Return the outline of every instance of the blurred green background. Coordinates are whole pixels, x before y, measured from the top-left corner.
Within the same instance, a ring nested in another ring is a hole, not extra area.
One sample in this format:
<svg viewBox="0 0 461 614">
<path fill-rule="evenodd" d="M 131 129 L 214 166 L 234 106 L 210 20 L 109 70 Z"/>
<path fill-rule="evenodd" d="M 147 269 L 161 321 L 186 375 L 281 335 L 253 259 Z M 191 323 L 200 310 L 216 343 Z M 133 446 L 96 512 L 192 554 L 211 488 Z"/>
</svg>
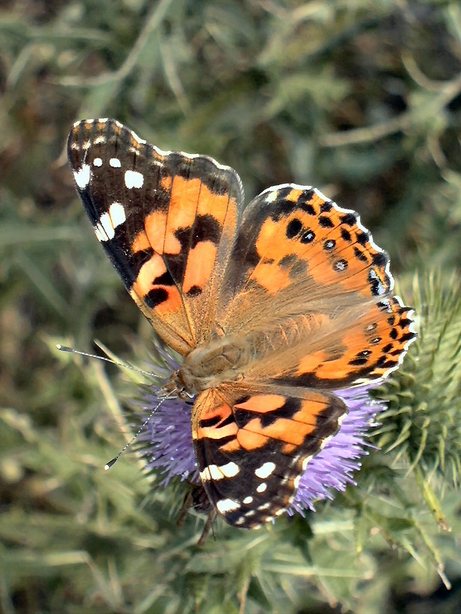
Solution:
<svg viewBox="0 0 461 614">
<path fill-rule="evenodd" d="M 127 456 L 106 474 L 103 465 L 123 446 L 123 407 L 140 393 L 137 375 L 56 351 L 56 342 L 91 351 L 96 338 L 118 356 L 148 369 L 154 337 L 101 251 L 75 193 L 65 157 L 65 140 L 73 120 L 112 115 L 161 148 L 209 154 L 238 170 L 249 198 L 272 184 L 292 181 L 316 186 L 343 206 L 357 210 L 379 244 L 387 248 L 406 303 L 417 305 L 434 332 L 448 315 L 439 288 L 452 288 L 450 331 L 456 332 L 451 360 L 450 378 L 456 377 L 461 329 L 458 276 L 461 254 L 461 6 L 458 0 L 330 0 L 253 0 L 237 2 L 193 0 L 3 0 L 0 4 L 0 336 L 0 612 L 55 612 L 358 613 L 448 613 L 461 611 L 460 500 L 456 470 L 448 480 L 441 462 L 436 501 L 421 480 L 425 467 L 409 476 L 409 460 L 422 461 L 417 452 L 372 453 L 358 479 L 359 485 L 304 519 L 281 519 L 272 527 L 248 534 L 219 524 L 204 547 L 196 546 L 204 520 L 191 514 L 179 529 L 175 520 L 185 492 L 181 485 L 165 490 L 142 474 L 137 458 Z M 420 372 L 415 357 L 429 354 L 417 348 L 388 390 L 396 390 L 393 409 L 406 397 L 409 407 L 416 407 L 414 382 Z M 451 408 L 459 409 L 460 387 L 453 388 Z M 443 396 L 445 382 L 440 374 L 432 390 Z M 435 402 L 433 424 L 444 425 Z M 457 448 L 452 448 L 452 467 L 459 467 Z M 435 357 L 441 344 L 427 333 L 433 343 Z"/>
</svg>

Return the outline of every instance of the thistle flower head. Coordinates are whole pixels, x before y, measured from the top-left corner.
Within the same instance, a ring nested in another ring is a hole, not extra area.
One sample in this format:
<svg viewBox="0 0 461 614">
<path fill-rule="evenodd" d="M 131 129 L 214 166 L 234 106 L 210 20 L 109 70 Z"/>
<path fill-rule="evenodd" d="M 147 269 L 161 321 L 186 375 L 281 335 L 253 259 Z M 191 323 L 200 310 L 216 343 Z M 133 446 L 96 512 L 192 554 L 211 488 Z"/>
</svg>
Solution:
<svg viewBox="0 0 461 614">
<path fill-rule="evenodd" d="M 375 433 L 374 440 L 378 446 L 404 460 L 413 468 L 419 467 L 426 476 L 436 473 L 454 485 L 459 484 L 461 473 L 461 406 L 459 401 L 461 388 L 461 370 L 459 365 L 461 357 L 461 287 L 458 275 L 429 273 L 415 276 L 409 289 L 419 320 L 419 338 L 400 369 L 375 392 L 375 397 L 388 399 L 388 408 L 380 417 L 381 426 Z"/>
<path fill-rule="evenodd" d="M 361 466 L 360 460 L 367 452 L 369 445 L 366 440 L 367 432 L 372 425 L 374 416 L 385 408 L 385 404 L 371 399 L 369 394 L 370 386 L 363 386 L 337 392 L 338 396 L 342 398 L 348 408 L 348 412 L 343 418 L 340 429 L 326 444 L 323 448 L 310 462 L 301 479 L 297 493 L 289 513 L 297 512 L 301 513 L 307 509 L 314 511 L 314 504 L 316 500 L 333 499 L 335 491 L 344 491 L 347 485 L 354 482 L 353 475 Z"/>
</svg>

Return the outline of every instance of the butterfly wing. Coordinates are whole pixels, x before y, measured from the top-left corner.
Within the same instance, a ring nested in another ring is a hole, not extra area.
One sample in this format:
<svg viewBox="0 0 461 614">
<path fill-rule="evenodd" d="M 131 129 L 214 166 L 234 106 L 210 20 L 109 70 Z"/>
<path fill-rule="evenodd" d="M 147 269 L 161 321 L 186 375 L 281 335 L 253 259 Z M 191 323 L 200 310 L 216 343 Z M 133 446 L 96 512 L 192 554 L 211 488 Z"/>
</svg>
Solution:
<svg viewBox="0 0 461 614">
<path fill-rule="evenodd" d="M 399 298 L 392 295 L 393 280 L 390 274 L 388 256 L 375 243 L 355 212 L 341 208 L 314 189 L 302 186 L 286 185 L 271 188 L 258 196 L 245 210 L 223 283 L 219 327 L 228 334 L 253 339 L 253 361 L 245 371 L 245 380 L 250 384 L 274 382 L 283 385 L 340 388 L 365 380 L 384 377 L 397 367 L 415 336 L 411 310 L 403 306 Z"/>
<path fill-rule="evenodd" d="M 294 390 L 296 396 L 289 396 L 287 389 L 275 388 L 261 392 L 223 385 L 218 389 L 209 389 L 199 394 L 194 407 L 192 421 L 192 431 L 201 480 L 210 501 L 229 524 L 244 528 L 256 528 L 287 510 L 294 498 L 299 481 L 310 459 L 338 429 L 339 419 L 346 410 L 344 402 L 337 397 L 324 391 Z"/>
<path fill-rule="evenodd" d="M 69 136 L 68 154 L 78 190 L 96 234 L 122 278 L 129 293 L 166 343 L 184 355 L 208 336 L 215 320 L 217 289 L 220 285 L 235 234 L 243 193 L 239 177 L 233 169 L 220 165 L 210 157 L 164 152 L 140 139 L 130 130 L 115 120 L 99 119 L 76 122 Z"/>
</svg>

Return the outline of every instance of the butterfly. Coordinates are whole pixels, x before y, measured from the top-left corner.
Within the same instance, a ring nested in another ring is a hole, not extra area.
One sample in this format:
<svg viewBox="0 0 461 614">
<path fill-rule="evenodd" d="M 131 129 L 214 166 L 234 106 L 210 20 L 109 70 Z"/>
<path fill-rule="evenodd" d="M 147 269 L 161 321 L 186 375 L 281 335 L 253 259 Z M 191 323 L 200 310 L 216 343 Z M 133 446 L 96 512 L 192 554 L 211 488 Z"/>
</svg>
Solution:
<svg viewBox="0 0 461 614">
<path fill-rule="evenodd" d="M 384 377 L 397 368 L 415 335 L 411 310 L 392 294 L 393 283 L 387 255 L 375 243 L 355 212 L 338 206 L 315 188 L 288 183 L 267 188 L 245 207 L 242 183 L 236 171 L 207 156 L 161 151 L 112 118 L 76 121 L 68 139 L 68 154 L 75 183 L 97 237 L 142 313 L 148 318 L 159 338 L 182 357 L 182 365 L 171 376 L 164 389 L 195 398 L 191 420 L 192 436 L 201 482 L 213 509 L 233 526 L 253 529 L 287 511 L 309 461 L 336 432 L 348 407 L 335 391 Z"/>
</svg>

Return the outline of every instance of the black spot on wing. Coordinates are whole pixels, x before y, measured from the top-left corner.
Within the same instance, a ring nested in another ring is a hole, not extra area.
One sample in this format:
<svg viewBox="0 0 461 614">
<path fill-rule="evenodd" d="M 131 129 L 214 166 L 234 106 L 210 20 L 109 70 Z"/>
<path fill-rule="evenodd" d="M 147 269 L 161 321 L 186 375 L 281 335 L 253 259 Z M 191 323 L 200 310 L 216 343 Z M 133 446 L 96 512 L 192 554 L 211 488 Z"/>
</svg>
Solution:
<svg viewBox="0 0 461 614">
<path fill-rule="evenodd" d="M 380 267 L 384 267 L 387 263 L 389 259 L 388 258 L 387 254 L 384 252 L 379 252 L 373 255 L 373 264 L 374 264 Z"/>
<path fill-rule="evenodd" d="M 314 207 L 311 203 L 308 202 L 304 203 L 299 203 L 298 201 L 298 204 L 299 208 L 305 212 L 310 215 L 316 215 L 316 211 Z"/>
<path fill-rule="evenodd" d="M 315 214 L 315 210 L 311 203 L 311 202 L 315 195 L 314 189 L 303 190 L 297 201 L 297 206 L 302 210 L 310 214 Z"/>
<path fill-rule="evenodd" d="M 284 186 L 286 187 L 279 188 L 277 191 L 277 199 L 284 200 L 290 194 L 292 190 L 291 186 Z"/>
<path fill-rule="evenodd" d="M 288 200 L 284 198 L 280 198 L 270 204 L 270 216 L 274 221 L 278 221 L 282 218 L 287 216 L 295 208 L 295 204 L 292 200 Z"/>
<path fill-rule="evenodd" d="M 168 299 L 168 291 L 163 288 L 156 288 L 151 290 L 145 295 L 143 299 L 145 303 L 149 308 L 153 309 L 164 302 Z"/>
<path fill-rule="evenodd" d="M 329 217 L 320 215 L 318 219 L 319 225 L 324 228 L 332 228 L 334 227 L 334 223 L 333 222 Z"/>
<path fill-rule="evenodd" d="M 363 262 L 368 262 L 368 258 L 365 252 L 362 251 L 355 246 L 354 247 L 354 253 L 357 259 Z"/>
<path fill-rule="evenodd" d="M 399 340 L 404 343 L 415 338 L 416 337 L 416 333 L 410 331 L 401 336 Z"/>
<path fill-rule="evenodd" d="M 218 221 L 210 215 L 198 215 L 194 224 L 194 234 L 193 232 L 191 247 L 194 248 L 199 242 L 209 241 L 217 244 L 219 241 L 221 233 L 221 229 Z"/>
<path fill-rule="evenodd" d="M 329 201 L 325 201 L 327 202 L 323 202 L 320 207 L 320 211 L 321 213 L 325 213 L 331 211 L 333 207 L 332 203 Z"/>
<path fill-rule="evenodd" d="M 207 214 L 197 216 L 192 227 L 180 228 L 175 231 L 175 236 L 179 241 L 184 252 L 194 248 L 199 242 L 209 241 L 218 244 L 220 239 L 221 229 L 218 221 L 212 216 Z"/>
<path fill-rule="evenodd" d="M 200 295 L 203 291 L 203 289 L 196 285 L 194 285 L 186 292 L 186 296 L 191 297 L 195 297 Z"/>
<path fill-rule="evenodd" d="M 370 238 L 370 236 L 368 232 L 364 232 L 360 231 L 361 232 L 357 232 L 356 237 L 357 242 L 363 246 L 364 246 L 369 242 Z"/>
<path fill-rule="evenodd" d="M 303 244 L 308 244 L 315 240 L 315 233 L 310 229 L 305 229 L 303 233 L 300 238 L 300 242 Z"/>
<path fill-rule="evenodd" d="M 153 284 L 158 285 L 172 286 L 176 284 L 170 272 L 166 270 L 166 272 L 152 280 Z"/>
<path fill-rule="evenodd" d="M 164 255 L 164 259 L 168 270 L 172 278 L 176 284 L 181 285 L 183 281 L 184 277 L 187 260 L 187 252 L 185 252 L 175 255 Z"/>
<path fill-rule="evenodd" d="M 353 226 L 356 225 L 357 221 L 357 215 L 353 212 L 342 215 L 340 218 L 341 223 L 349 226 Z"/>
<path fill-rule="evenodd" d="M 154 250 L 151 248 L 147 248 L 133 253 L 128 253 L 128 258 L 129 266 L 132 268 L 134 275 L 137 275 L 144 264 L 150 260 L 154 253 Z"/>
<path fill-rule="evenodd" d="M 300 220 L 296 218 L 293 218 L 288 224 L 286 230 L 286 234 L 287 238 L 291 239 L 298 235 L 302 228 L 302 224 Z"/>
</svg>

